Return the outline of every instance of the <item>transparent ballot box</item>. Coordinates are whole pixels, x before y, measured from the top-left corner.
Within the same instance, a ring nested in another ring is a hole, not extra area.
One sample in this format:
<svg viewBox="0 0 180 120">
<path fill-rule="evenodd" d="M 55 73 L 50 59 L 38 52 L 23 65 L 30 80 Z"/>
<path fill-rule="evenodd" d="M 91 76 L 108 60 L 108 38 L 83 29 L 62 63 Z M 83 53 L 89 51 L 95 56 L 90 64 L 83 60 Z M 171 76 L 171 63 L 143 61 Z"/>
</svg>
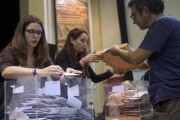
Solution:
<svg viewBox="0 0 180 120">
<path fill-rule="evenodd" d="M 81 120 L 93 120 L 93 105 L 92 105 L 88 103 L 92 103 L 92 99 L 91 90 L 87 87 L 90 80 L 90 79 L 83 78 L 80 76 L 75 76 L 71 77 L 67 76 L 62 80 L 59 78 L 51 76 L 41 77 L 43 76 L 39 76 L 35 75 L 37 76 L 33 76 L 7 81 L 5 83 L 5 112 L 6 116 L 5 120 L 19 120 L 17 119 L 26 120 Z"/>
<path fill-rule="evenodd" d="M 152 118 L 153 118 L 152 109 L 152 107 L 149 100 L 149 97 L 147 89 L 148 82 L 147 81 L 137 80 L 135 81 L 125 81 L 121 83 L 117 84 L 112 84 L 104 83 L 105 97 L 105 119 L 108 120 L 148 120 Z"/>
</svg>

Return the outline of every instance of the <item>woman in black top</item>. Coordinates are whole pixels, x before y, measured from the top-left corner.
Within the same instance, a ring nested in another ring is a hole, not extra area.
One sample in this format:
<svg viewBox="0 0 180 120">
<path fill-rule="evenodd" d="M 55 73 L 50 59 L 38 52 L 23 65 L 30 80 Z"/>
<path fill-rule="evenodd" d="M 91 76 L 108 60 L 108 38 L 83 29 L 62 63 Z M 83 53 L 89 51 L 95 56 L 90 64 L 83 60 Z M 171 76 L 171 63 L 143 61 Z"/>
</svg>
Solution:
<svg viewBox="0 0 180 120">
<path fill-rule="evenodd" d="M 102 55 L 94 53 L 87 54 L 86 47 L 86 43 L 88 39 L 88 37 L 87 32 L 83 30 L 78 28 L 75 28 L 71 30 L 67 36 L 66 42 L 64 46 L 60 52 L 58 54 L 55 60 L 55 64 L 61 66 L 62 69 L 65 70 L 69 67 L 70 67 L 77 70 L 81 70 L 83 74 L 82 76 L 85 77 L 89 78 L 95 83 L 101 82 L 102 81 L 110 77 L 114 74 L 115 71 L 112 69 L 104 73 L 100 74 L 97 75 L 92 69 L 90 65 L 89 67 L 89 63 L 92 62 L 100 60 L 102 57 Z M 81 90 L 79 90 L 79 94 L 81 95 L 75 98 L 77 98 L 82 101 L 82 105 L 81 107 L 83 108 L 87 106 L 86 101 L 87 90 L 86 89 L 86 84 L 85 80 L 81 80 L 80 86 Z M 61 95 L 63 97 L 68 98 L 67 91 L 67 85 L 61 85 L 61 90 L 63 91 Z M 69 87 L 70 87 L 74 86 L 77 80 L 75 79 L 69 81 Z"/>
<path fill-rule="evenodd" d="M 66 70 L 66 68 L 70 67 L 77 70 L 82 70 L 83 72 L 83 76 L 86 77 L 91 78 L 91 80 L 95 83 L 101 82 L 102 81 L 110 77 L 114 74 L 115 71 L 112 69 L 104 73 L 100 74 L 97 75 L 92 69 L 89 65 L 90 62 L 93 62 L 101 59 L 102 57 L 103 56 L 95 53 L 93 53 L 87 54 L 86 47 L 86 42 L 88 39 L 87 32 L 83 30 L 78 28 L 73 28 L 69 33 L 67 37 L 66 42 L 64 46 L 60 52 L 58 54 L 55 60 L 55 64 L 61 66 L 63 70 Z"/>
</svg>

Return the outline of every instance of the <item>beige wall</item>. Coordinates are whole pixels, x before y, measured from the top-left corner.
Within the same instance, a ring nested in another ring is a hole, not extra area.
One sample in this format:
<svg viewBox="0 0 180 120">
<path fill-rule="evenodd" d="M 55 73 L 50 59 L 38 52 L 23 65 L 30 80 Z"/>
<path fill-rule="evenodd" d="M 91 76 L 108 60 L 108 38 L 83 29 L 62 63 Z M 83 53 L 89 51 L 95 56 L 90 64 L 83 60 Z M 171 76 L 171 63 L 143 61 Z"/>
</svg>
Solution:
<svg viewBox="0 0 180 120">
<path fill-rule="evenodd" d="M 119 26 L 118 16 L 117 9 L 116 0 L 99 0 L 100 4 L 100 22 L 102 34 L 101 33 L 102 37 L 102 46 L 104 49 L 112 46 L 113 45 L 117 44 L 121 44 L 121 38 Z"/>
<path fill-rule="evenodd" d="M 93 38 L 90 40 L 94 40 L 94 41 L 90 43 L 93 43 L 93 46 L 94 50 L 98 50 L 102 49 L 101 33 L 100 24 L 100 18 L 99 5 L 99 1 L 97 0 L 91 0 L 90 3 L 91 7 L 92 19 L 92 34 Z M 103 100 L 104 102 L 102 83 L 97 83 L 99 84 L 94 84 L 93 91 L 92 89 L 93 95 L 93 105 L 95 110 L 95 114 L 96 113 L 102 112 Z M 103 63 L 97 63 L 99 64 L 95 64 L 95 69 L 96 73 L 101 73 L 105 70 L 103 70 L 104 66 Z"/>
<path fill-rule="evenodd" d="M 54 1 L 52 0 L 53 1 L 47 0 L 20 0 L 20 18 L 22 19 L 24 16 L 29 15 L 34 15 L 41 19 L 41 20 L 43 23 L 45 31 L 46 38 L 48 43 L 52 44 L 56 44 L 55 37 L 56 39 L 55 34 L 55 25 L 54 20 L 55 22 L 54 13 Z"/>
<path fill-rule="evenodd" d="M 29 14 L 35 15 L 36 16 L 40 18 L 44 25 L 44 0 L 29 0 Z"/>
<path fill-rule="evenodd" d="M 24 18 L 22 17 L 29 15 L 34 15 L 41 19 L 44 25 L 44 0 L 20 0 L 20 18 Z"/>
<path fill-rule="evenodd" d="M 121 37 L 119 27 L 118 16 L 116 4 L 116 0 L 91 0 L 92 21 L 93 41 L 94 44 L 93 45 L 95 50 L 101 50 L 112 46 L 113 45 L 117 44 L 121 44 Z M 96 88 L 94 90 L 93 88 L 94 104 L 95 112 L 98 113 L 103 111 L 104 99 L 103 83 L 102 82 L 96 84 Z M 104 72 L 110 67 L 105 66 L 104 63 L 100 62 L 95 64 L 95 70 L 97 74 L 99 74 Z"/>
<path fill-rule="evenodd" d="M 21 19 L 25 16 L 29 14 L 29 1 L 27 0 L 19 0 L 20 4 L 20 19 Z"/>
</svg>

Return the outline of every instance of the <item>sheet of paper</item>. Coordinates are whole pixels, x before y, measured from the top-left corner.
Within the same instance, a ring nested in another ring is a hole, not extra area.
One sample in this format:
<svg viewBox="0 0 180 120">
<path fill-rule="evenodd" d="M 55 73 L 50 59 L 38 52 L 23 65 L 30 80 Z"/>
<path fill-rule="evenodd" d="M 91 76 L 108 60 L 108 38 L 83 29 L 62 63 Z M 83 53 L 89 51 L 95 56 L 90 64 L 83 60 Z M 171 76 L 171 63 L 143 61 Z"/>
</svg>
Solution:
<svg viewBox="0 0 180 120">
<path fill-rule="evenodd" d="M 105 52 L 111 48 L 112 47 L 104 49 L 104 53 Z"/>
<path fill-rule="evenodd" d="M 45 94 L 45 92 L 44 88 L 38 88 L 38 94 Z"/>
<path fill-rule="evenodd" d="M 146 91 L 138 91 L 140 92 L 136 92 L 132 97 L 132 98 L 141 97 L 145 94 L 149 93 Z"/>
<path fill-rule="evenodd" d="M 58 107 L 54 108 L 52 108 L 52 110 L 48 113 L 51 114 L 59 114 L 62 108 Z"/>
<path fill-rule="evenodd" d="M 21 111 L 26 110 L 32 109 L 32 106 L 27 106 L 29 107 L 21 107 L 20 110 L 23 110 Z"/>
<path fill-rule="evenodd" d="M 45 89 L 44 87 L 45 91 L 45 95 L 61 95 L 60 85 L 60 81 L 46 81 L 45 84 Z"/>
<path fill-rule="evenodd" d="M 73 108 L 66 107 L 62 107 L 60 114 L 68 114 L 66 113 L 71 114 L 76 114 L 77 109 Z"/>
<path fill-rule="evenodd" d="M 68 96 L 79 96 L 79 86 L 77 84 L 76 86 L 69 88 L 69 85 L 68 88 Z"/>
<path fill-rule="evenodd" d="M 70 73 L 63 73 L 64 75 L 69 76 L 75 76 L 80 74 Z"/>
<path fill-rule="evenodd" d="M 115 86 L 112 88 L 112 92 L 124 93 L 124 85 L 119 85 L 121 86 Z"/>
<path fill-rule="evenodd" d="M 80 109 L 82 104 L 82 103 L 83 102 L 78 99 L 72 96 L 68 96 L 67 104 L 78 109 Z"/>
<path fill-rule="evenodd" d="M 16 119 L 17 120 L 27 120 L 30 118 L 28 116 L 17 107 L 16 107 L 10 116 L 9 119 L 12 120 Z"/>
<path fill-rule="evenodd" d="M 22 105 L 27 106 L 31 106 L 36 104 L 36 101 L 32 101 L 32 102 L 25 103 L 21 103 Z"/>
<path fill-rule="evenodd" d="M 22 93 L 24 93 L 24 86 L 22 86 L 15 88 L 14 86 L 13 88 L 13 94 Z"/>
</svg>

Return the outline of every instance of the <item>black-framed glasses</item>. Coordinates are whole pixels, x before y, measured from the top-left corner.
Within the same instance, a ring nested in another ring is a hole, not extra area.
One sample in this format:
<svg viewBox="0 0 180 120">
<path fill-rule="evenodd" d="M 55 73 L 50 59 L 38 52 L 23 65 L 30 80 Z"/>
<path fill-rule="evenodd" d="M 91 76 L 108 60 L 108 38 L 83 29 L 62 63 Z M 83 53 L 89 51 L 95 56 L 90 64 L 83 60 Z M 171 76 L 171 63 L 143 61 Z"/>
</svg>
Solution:
<svg viewBox="0 0 180 120">
<path fill-rule="evenodd" d="M 135 20 L 135 16 L 138 11 L 137 9 L 137 11 L 131 14 L 130 18 L 134 20 Z"/>
<path fill-rule="evenodd" d="M 36 31 L 33 29 L 26 29 L 25 31 L 29 32 L 28 33 L 28 35 L 33 36 L 37 33 L 38 38 L 39 37 L 43 35 L 43 31 L 41 30 Z"/>
</svg>

